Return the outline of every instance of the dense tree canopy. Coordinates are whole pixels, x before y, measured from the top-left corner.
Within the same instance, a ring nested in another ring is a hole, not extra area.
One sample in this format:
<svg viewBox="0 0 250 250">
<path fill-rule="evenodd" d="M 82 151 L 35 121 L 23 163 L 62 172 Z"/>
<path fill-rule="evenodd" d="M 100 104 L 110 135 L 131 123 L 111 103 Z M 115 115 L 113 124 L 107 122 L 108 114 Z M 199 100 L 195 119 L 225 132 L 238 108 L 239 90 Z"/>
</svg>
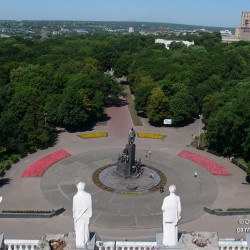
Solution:
<svg viewBox="0 0 250 250">
<path fill-rule="evenodd" d="M 103 110 L 107 102 L 114 101 L 122 94 L 122 88 L 112 77 L 103 73 L 113 68 L 116 77 L 127 75 L 131 89 L 135 95 L 135 104 L 137 111 L 143 111 L 153 123 L 162 124 L 164 118 L 172 118 L 174 126 L 182 126 L 197 118 L 199 114 L 203 113 L 208 146 L 226 155 L 236 154 L 249 159 L 250 151 L 250 90 L 250 42 L 240 42 L 228 44 L 222 43 L 220 33 L 203 33 L 197 36 L 189 35 L 182 39 L 194 41 L 195 45 L 187 47 L 181 43 L 173 43 L 168 51 L 162 44 L 154 44 L 155 36 L 127 35 L 114 36 L 110 35 L 91 35 L 64 37 L 57 36 L 46 39 L 26 39 L 18 37 L 5 39 L 0 39 L 0 142 L 1 152 L 10 152 L 26 149 L 44 147 L 50 142 L 51 134 L 56 126 L 63 126 L 69 129 L 81 127 L 99 119 L 103 116 Z"/>
</svg>

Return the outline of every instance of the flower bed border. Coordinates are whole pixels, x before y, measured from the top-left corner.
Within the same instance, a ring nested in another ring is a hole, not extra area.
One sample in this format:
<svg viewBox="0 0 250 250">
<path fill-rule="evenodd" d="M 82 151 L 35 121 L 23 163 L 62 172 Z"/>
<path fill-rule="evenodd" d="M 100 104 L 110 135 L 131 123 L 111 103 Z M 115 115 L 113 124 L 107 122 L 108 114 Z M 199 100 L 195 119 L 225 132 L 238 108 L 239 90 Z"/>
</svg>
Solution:
<svg viewBox="0 0 250 250">
<path fill-rule="evenodd" d="M 225 176 L 229 176 L 233 174 L 227 169 L 215 162 L 207 158 L 191 152 L 184 150 L 183 150 L 177 155 L 183 158 L 191 161 L 203 167 L 212 174 L 214 175 Z M 196 160 L 192 158 L 194 157 L 199 157 L 200 159 L 200 160 Z M 208 160 L 208 164 L 203 163 Z M 207 165 L 212 164 L 211 168 Z M 200 161 L 201 159 L 203 161 Z"/>
<path fill-rule="evenodd" d="M 66 151 L 62 149 L 47 155 L 43 157 L 31 164 L 26 168 L 22 174 L 22 177 L 41 177 L 46 171 L 49 168 L 54 164 L 59 161 L 72 155 Z"/>
<path fill-rule="evenodd" d="M 52 209 L 51 211 L 45 211 L 43 212 L 39 211 L 35 211 L 29 210 L 31 211 L 25 210 L 27 211 L 22 211 L 18 212 L 18 210 L 14 211 L 15 210 L 11 211 L 10 210 L 5 212 L 4 210 L 0 212 L 0 218 L 51 218 L 60 214 L 64 212 L 65 210 L 63 206 Z"/>
<path fill-rule="evenodd" d="M 82 139 L 92 139 L 103 138 L 108 137 L 108 133 L 106 132 L 94 132 L 92 133 L 79 134 L 78 136 Z"/>
<path fill-rule="evenodd" d="M 103 184 L 99 179 L 99 175 L 103 170 L 107 168 L 116 165 L 114 164 L 110 164 L 106 165 L 97 169 L 92 175 L 92 180 L 95 185 L 101 189 L 108 192 L 115 192 L 115 189 L 109 187 Z M 150 192 L 155 192 L 160 190 L 160 187 L 165 187 L 167 183 L 167 178 L 165 174 L 160 170 L 157 169 L 157 168 L 144 164 L 142 165 L 145 166 L 148 168 L 153 170 L 158 173 L 161 179 L 159 183 L 156 186 L 149 189 L 147 190 Z M 124 191 L 129 193 L 129 195 L 143 195 L 143 192 L 139 193 L 139 191 Z M 125 194 L 121 193 L 122 195 L 126 195 L 126 192 Z"/>
<path fill-rule="evenodd" d="M 243 215 L 249 215 L 250 213 L 250 209 L 248 210 L 239 210 L 225 211 L 218 209 L 214 209 L 210 207 L 206 206 L 204 207 L 204 211 L 208 213 L 209 214 L 219 216 L 226 216 Z"/>
<path fill-rule="evenodd" d="M 154 139 L 160 140 L 165 138 L 167 136 L 163 134 L 150 133 L 144 132 L 138 132 L 137 134 L 138 138 Z"/>
</svg>

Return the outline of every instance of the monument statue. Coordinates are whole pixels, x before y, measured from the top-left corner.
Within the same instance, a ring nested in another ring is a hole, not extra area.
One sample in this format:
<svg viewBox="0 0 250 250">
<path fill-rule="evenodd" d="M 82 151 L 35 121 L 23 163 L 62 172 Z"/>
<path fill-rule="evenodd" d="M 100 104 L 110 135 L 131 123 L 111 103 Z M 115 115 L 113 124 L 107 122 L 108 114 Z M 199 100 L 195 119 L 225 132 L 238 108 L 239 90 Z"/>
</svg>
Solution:
<svg viewBox="0 0 250 250">
<path fill-rule="evenodd" d="M 136 133 L 133 127 L 129 130 L 128 143 L 129 145 L 133 144 L 136 136 Z"/>
<path fill-rule="evenodd" d="M 181 215 L 181 205 L 180 198 L 175 193 L 176 189 L 176 185 L 172 185 L 169 187 L 170 195 L 166 197 L 165 197 L 162 205 L 163 217 L 163 246 L 170 246 L 172 247 L 177 245 L 178 241 L 178 229 L 177 224 L 178 222 L 181 218 L 180 213 Z"/>
<path fill-rule="evenodd" d="M 125 178 L 130 178 L 131 176 L 132 170 L 135 166 L 135 156 L 136 146 L 134 143 L 134 142 L 136 135 L 134 128 L 132 128 L 129 130 L 128 137 L 128 143 L 122 153 L 118 155 L 118 159 L 116 172 L 121 176 Z"/>
<path fill-rule="evenodd" d="M 76 194 L 73 199 L 73 211 L 74 225 L 76 237 L 76 248 L 85 248 L 87 243 L 89 239 L 89 220 L 92 215 L 92 199 L 90 194 L 85 191 L 84 192 L 85 184 L 81 182 L 77 184 L 77 188 L 78 190 Z"/>
</svg>

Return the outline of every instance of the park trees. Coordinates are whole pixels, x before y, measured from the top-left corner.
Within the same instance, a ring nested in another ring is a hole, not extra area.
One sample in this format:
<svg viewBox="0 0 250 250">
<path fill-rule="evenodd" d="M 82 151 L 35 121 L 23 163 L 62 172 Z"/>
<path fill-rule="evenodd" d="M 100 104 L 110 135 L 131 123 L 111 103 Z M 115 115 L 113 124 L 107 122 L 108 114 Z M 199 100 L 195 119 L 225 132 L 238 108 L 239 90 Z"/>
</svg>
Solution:
<svg viewBox="0 0 250 250">
<path fill-rule="evenodd" d="M 147 108 L 146 113 L 151 122 L 152 122 L 159 125 L 163 123 L 163 120 L 167 118 L 168 116 L 168 108 L 169 110 L 168 103 L 168 99 L 165 95 L 163 91 L 158 87 L 157 87 L 152 90 L 150 95 L 148 99 Z"/>
<path fill-rule="evenodd" d="M 69 86 L 70 87 L 66 88 L 63 94 L 62 102 L 61 102 L 58 110 L 59 114 L 60 120 L 63 126 L 65 126 L 70 129 L 83 125 L 88 121 L 91 110 L 91 103 L 83 89 L 75 90 L 73 87 Z"/>
<path fill-rule="evenodd" d="M 0 123 L 3 126 L 7 126 L 1 131 L 4 131 L 1 140 L 4 146 L 10 151 L 30 149 L 34 147 L 41 147 L 47 145 L 49 138 L 48 132 L 49 132 L 44 123 L 43 106 L 42 107 L 43 102 L 41 97 L 40 99 L 39 91 L 31 87 L 23 86 L 23 88 L 17 89 L 10 102 L 6 106 L 1 114 Z"/>
<path fill-rule="evenodd" d="M 173 96 L 171 98 L 169 102 L 169 115 L 172 119 L 173 121 L 173 125 L 179 125 L 187 123 L 193 120 L 193 119 L 197 113 L 198 108 L 194 101 L 192 96 L 189 94 L 187 90 L 183 89 L 184 90 L 179 91 Z"/>
<path fill-rule="evenodd" d="M 250 113 L 250 99 L 249 80 L 242 83 L 237 84 L 234 88 L 229 90 L 226 94 L 226 98 L 224 98 L 224 103 L 218 103 L 218 101 L 210 105 L 214 105 L 215 109 L 206 121 L 207 134 L 206 135 L 210 147 L 226 155 L 241 155 L 248 159 L 249 145 L 249 135 Z"/>
<path fill-rule="evenodd" d="M 155 86 L 155 84 L 152 78 L 148 75 L 147 75 L 145 71 L 137 71 L 134 77 L 135 84 L 131 87 L 134 89 L 135 97 L 135 106 L 138 111 L 141 111 L 146 112 L 147 102 L 148 104 L 148 98 L 150 95 L 152 90 Z"/>
<path fill-rule="evenodd" d="M 168 50 L 162 45 L 154 44 L 155 36 L 125 35 L 120 36 L 104 35 L 88 35 L 82 36 L 74 35 L 67 37 L 52 37 L 44 40 L 15 38 L 0 39 L 0 146 L 12 151 L 17 148 L 16 143 L 19 148 L 32 147 L 41 147 L 46 144 L 53 127 L 62 126 L 69 128 L 82 126 L 102 117 L 105 105 L 116 100 L 122 93 L 122 87 L 110 76 L 103 73 L 107 70 L 113 68 L 116 76 L 126 75 L 135 97 L 135 104 L 137 111 L 143 111 L 153 123 L 162 124 L 162 118 L 172 118 L 174 126 L 181 126 L 191 121 L 203 112 L 209 146 L 225 154 L 242 154 L 245 158 L 249 153 L 249 106 L 250 46 L 248 42 L 225 44 L 221 43 L 221 35 L 217 33 L 202 33 L 198 36 L 180 37 L 186 40 L 194 41 L 196 46 L 183 47 L 181 43 L 172 44 L 172 48 Z M 43 122 L 46 113 L 47 125 Z"/>
</svg>

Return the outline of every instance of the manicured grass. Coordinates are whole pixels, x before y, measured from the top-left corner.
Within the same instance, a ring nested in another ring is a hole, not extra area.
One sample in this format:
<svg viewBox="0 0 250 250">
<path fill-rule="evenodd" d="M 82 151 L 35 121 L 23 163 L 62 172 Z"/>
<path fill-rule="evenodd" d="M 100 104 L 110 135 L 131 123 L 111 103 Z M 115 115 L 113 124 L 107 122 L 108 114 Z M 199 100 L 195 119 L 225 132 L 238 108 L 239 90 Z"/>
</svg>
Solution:
<svg viewBox="0 0 250 250">
<path fill-rule="evenodd" d="M 113 164 L 109 164 L 111 165 L 107 165 L 100 168 L 96 170 L 92 176 L 92 180 L 96 186 L 103 190 L 107 191 L 108 192 L 114 192 L 115 190 L 109 187 L 108 187 L 102 183 L 99 179 L 99 174 L 105 169 L 111 166 L 113 166 Z"/>
<path fill-rule="evenodd" d="M 126 94 L 126 98 L 128 103 L 128 108 L 133 122 L 134 126 L 143 126 L 143 124 L 140 117 L 137 114 L 137 112 L 135 108 L 134 101 L 132 98 L 130 90 L 128 85 L 125 85 L 124 88 Z"/>
<path fill-rule="evenodd" d="M 124 191 L 120 194 L 125 195 L 142 195 L 143 193 L 144 192 L 136 191 Z"/>
<path fill-rule="evenodd" d="M 49 154 L 45 156 L 28 166 L 25 170 L 22 175 L 22 177 L 41 177 L 49 167 L 50 167 L 55 163 L 67 157 L 72 156 L 68 152 L 62 149 L 53 153 Z"/>
<path fill-rule="evenodd" d="M 148 167 L 150 168 L 159 174 L 160 178 L 160 182 L 154 187 L 148 190 L 152 192 L 159 191 L 161 187 L 164 188 L 166 186 L 167 182 L 167 178 L 165 174 L 163 172 L 156 168 L 147 166 Z"/>
<path fill-rule="evenodd" d="M 2 210 L 2 213 L 51 213 L 54 211 L 50 210 Z"/>
<path fill-rule="evenodd" d="M 92 176 L 92 180 L 96 186 L 108 192 L 115 192 L 115 190 L 103 184 L 99 179 L 99 174 L 105 169 L 109 167 L 113 166 L 113 164 L 109 164 L 98 169 L 94 172 Z M 161 171 L 156 168 L 146 165 L 142 165 L 153 170 L 158 173 L 160 177 L 160 181 L 156 186 L 149 189 L 148 191 L 153 192 L 159 191 L 161 186 L 162 187 L 164 188 L 164 187 L 167 183 L 167 178 L 165 174 Z M 124 191 L 120 193 L 123 195 L 140 195 L 144 193 L 140 191 L 139 191 Z"/>
</svg>

